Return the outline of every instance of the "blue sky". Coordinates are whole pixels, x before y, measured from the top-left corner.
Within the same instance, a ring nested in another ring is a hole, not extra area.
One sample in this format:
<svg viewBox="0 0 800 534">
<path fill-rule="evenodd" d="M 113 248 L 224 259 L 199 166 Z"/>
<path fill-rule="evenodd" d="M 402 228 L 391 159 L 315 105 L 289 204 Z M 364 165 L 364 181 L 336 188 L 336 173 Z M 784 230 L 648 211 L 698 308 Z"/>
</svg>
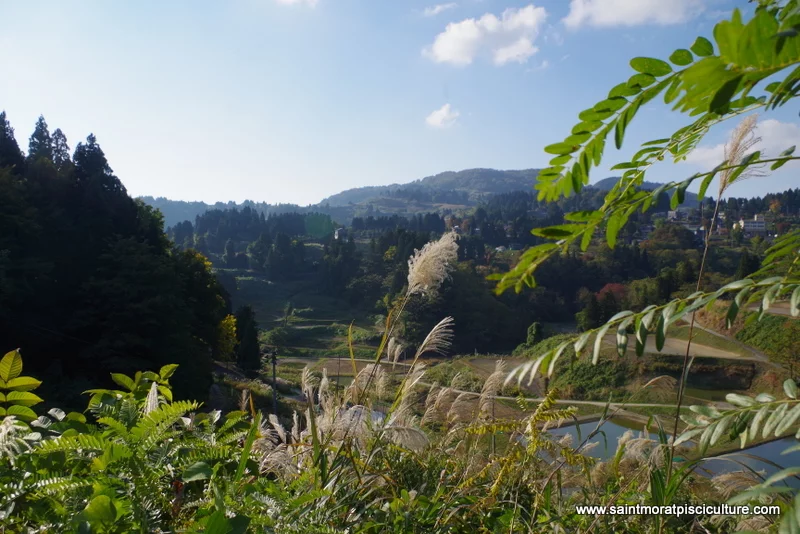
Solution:
<svg viewBox="0 0 800 534">
<path fill-rule="evenodd" d="M 545 167 L 544 145 L 560 141 L 577 121 L 577 113 L 604 98 L 609 89 L 630 76 L 629 58 L 640 55 L 666 58 L 675 48 L 689 46 L 698 34 L 710 35 L 714 23 L 736 6 L 749 9 L 747 0 L 539 0 L 533 3 L 502 0 L 274 0 L 87 2 L 2 2 L 0 46 L 4 51 L 0 87 L 0 108 L 5 109 L 24 148 L 39 113 L 66 133 L 72 148 L 92 131 L 131 194 L 206 201 L 249 200 L 309 204 L 349 187 L 407 182 L 443 171 L 480 167 L 509 169 Z M 607 168 L 631 153 L 638 143 L 665 136 L 684 123 L 659 102 L 645 108 L 627 134 L 625 150 L 608 152 L 606 166 L 593 174 L 593 182 L 609 175 Z M 677 179 L 715 165 L 730 124 L 712 134 L 688 164 L 664 165 L 649 176 L 651 180 Z M 800 141 L 795 108 L 764 115 L 759 130 L 767 152 L 776 152 Z M 787 166 L 772 177 L 742 184 L 730 192 L 741 197 L 798 186 L 797 167 Z"/>
</svg>

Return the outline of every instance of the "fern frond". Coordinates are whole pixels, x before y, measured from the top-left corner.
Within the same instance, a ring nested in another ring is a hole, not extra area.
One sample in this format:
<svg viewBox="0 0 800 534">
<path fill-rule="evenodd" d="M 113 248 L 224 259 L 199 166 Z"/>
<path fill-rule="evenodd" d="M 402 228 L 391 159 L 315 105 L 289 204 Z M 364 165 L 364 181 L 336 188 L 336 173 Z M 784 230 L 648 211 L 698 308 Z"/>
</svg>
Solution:
<svg viewBox="0 0 800 534">
<path fill-rule="evenodd" d="M 218 436 L 222 436 L 229 432 L 233 427 L 242 422 L 246 420 L 247 414 L 244 412 L 237 412 L 239 411 L 226 414 L 226 418 L 224 423 L 216 430 L 215 434 Z"/>
<path fill-rule="evenodd" d="M 31 496 L 35 499 L 39 499 L 50 496 L 74 494 L 77 491 L 83 488 L 91 488 L 96 481 L 90 478 L 66 477 L 50 477 L 35 482 L 31 487 Z"/>
<path fill-rule="evenodd" d="M 131 436 L 137 439 L 142 447 L 146 450 L 165 438 L 165 432 L 179 421 L 183 416 L 199 407 L 199 403 L 192 401 L 179 401 L 171 404 L 164 405 L 142 417 L 137 423 L 135 427 L 131 429 Z"/>
<path fill-rule="evenodd" d="M 243 430 L 238 430 L 218 437 L 214 440 L 216 444 L 221 445 L 228 445 L 237 443 L 241 440 L 247 435 L 248 431 L 245 429 Z"/>
<path fill-rule="evenodd" d="M 35 452 L 42 454 L 48 454 L 60 452 L 71 453 L 77 454 L 89 451 L 102 451 L 108 446 L 109 442 L 100 436 L 95 434 L 75 434 L 77 435 L 61 436 L 51 440 L 46 440 L 42 442 L 36 447 Z"/>
<path fill-rule="evenodd" d="M 175 467 L 185 467 L 203 461 L 211 464 L 221 460 L 232 461 L 236 448 L 227 445 L 223 446 L 198 443 L 188 448 L 178 450 L 175 461 Z"/>
<path fill-rule="evenodd" d="M 131 437 L 127 427 L 123 423 L 112 417 L 102 417 L 98 419 L 98 423 L 107 427 L 115 433 L 122 439 L 127 440 Z"/>
</svg>

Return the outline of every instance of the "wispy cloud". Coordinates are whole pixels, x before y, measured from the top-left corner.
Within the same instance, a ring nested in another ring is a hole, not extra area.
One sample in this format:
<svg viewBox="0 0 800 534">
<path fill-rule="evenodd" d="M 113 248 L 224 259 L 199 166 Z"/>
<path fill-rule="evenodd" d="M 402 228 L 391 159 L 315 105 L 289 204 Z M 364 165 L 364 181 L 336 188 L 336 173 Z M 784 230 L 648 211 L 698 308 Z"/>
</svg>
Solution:
<svg viewBox="0 0 800 534">
<path fill-rule="evenodd" d="M 528 38 L 522 37 L 514 43 L 498 49 L 494 51 L 494 62 L 498 65 L 503 65 L 509 62 L 513 62 L 522 63 L 526 62 L 529 57 L 535 54 L 538 50 Z"/>
<path fill-rule="evenodd" d="M 646 24 L 668 25 L 683 23 L 699 15 L 705 9 L 701 0 L 571 0 L 569 14 L 562 20 L 568 28 L 574 29 L 586 25 L 597 27 L 636 26 Z"/>
<path fill-rule="evenodd" d="M 564 38 L 561 32 L 557 28 L 552 25 L 549 25 L 543 34 L 543 39 L 545 43 L 550 44 L 554 44 L 560 46 L 564 44 Z"/>
<path fill-rule="evenodd" d="M 431 127 L 439 129 L 444 129 L 453 126 L 457 121 L 460 115 L 459 111 L 452 109 L 450 104 L 446 103 L 440 108 L 432 112 L 426 117 L 425 122 Z"/>
<path fill-rule="evenodd" d="M 726 18 L 730 17 L 731 13 L 731 10 L 718 10 L 709 11 L 704 14 L 705 18 L 712 21 L 717 21 Z"/>
<path fill-rule="evenodd" d="M 492 58 L 495 65 L 503 65 L 510 62 L 524 63 L 539 50 L 534 43 L 547 16 L 545 8 L 532 5 L 522 8 L 505 10 L 500 17 L 487 13 L 478 19 L 472 18 L 448 24 L 444 31 L 437 36 L 432 45 L 422 51 L 425 56 L 438 63 L 448 63 L 459 66 L 470 65 L 478 55 L 485 54 Z"/>
<path fill-rule="evenodd" d="M 423 12 L 423 15 L 427 17 L 432 17 L 437 15 L 443 12 L 454 8 L 459 5 L 456 3 L 453 2 L 444 4 L 439 4 L 432 6 L 426 7 Z"/>
<path fill-rule="evenodd" d="M 525 72 L 533 72 L 542 71 L 547 69 L 551 66 L 550 62 L 546 59 L 543 59 L 539 64 L 532 67 L 526 70 L 528 71 Z"/>
<path fill-rule="evenodd" d="M 754 150 L 760 150 L 763 157 L 775 157 L 788 148 L 800 145 L 800 126 L 794 123 L 781 122 L 775 119 L 767 119 L 758 123 L 755 134 L 761 138 L 761 142 L 754 146 Z M 724 143 L 711 146 L 700 146 L 687 155 L 685 162 L 696 166 L 705 171 L 710 171 L 724 161 Z"/>
<path fill-rule="evenodd" d="M 286 5 L 302 5 L 304 4 L 310 7 L 314 7 L 318 4 L 318 0 L 276 0 L 278 3 Z"/>
</svg>

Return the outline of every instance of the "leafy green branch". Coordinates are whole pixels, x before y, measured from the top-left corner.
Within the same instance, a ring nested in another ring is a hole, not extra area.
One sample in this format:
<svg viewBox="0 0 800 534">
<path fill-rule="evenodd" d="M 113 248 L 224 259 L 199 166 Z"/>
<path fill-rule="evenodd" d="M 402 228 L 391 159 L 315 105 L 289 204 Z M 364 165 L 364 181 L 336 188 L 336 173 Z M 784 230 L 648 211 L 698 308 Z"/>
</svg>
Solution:
<svg viewBox="0 0 800 534">
<path fill-rule="evenodd" d="M 765 94 L 755 98 L 749 95 L 759 83 L 795 64 L 800 56 L 800 40 L 794 28 L 797 24 L 797 3 L 793 0 L 780 10 L 772 1 L 758 7 L 752 19 L 744 25 L 740 10 L 734 10 L 731 18 L 716 25 L 714 31 L 717 53 L 712 42 L 700 36 L 689 49 L 678 49 L 670 55 L 669 62 L 657 58 L 636 57 L 630 63 L 636 74 L 611 89 L 606 99 L 579 114 L 580 121 L 564 141 L 546 147 L 545 151 L 556 156 L 550 162 L 550 167 L 540 172 L 538 187 L 540 200 L 554 200 L 561 196 L 579 192 L 589 181 L 590 169 L 601 162 L 607 138 L 613 129 L 616 148 L 621 148 L 626 130 L 641 106 L 663 93 L 665 104 L 675 103 L 673 108 L 691 116 L 702 115 L 701 122 L 709 122 L 717 117 L 739 112 L 751 106 L 768 106 L 773 109 L 784 104 L 794 95 L 800 81 L 800 69 L 793 70 L 783 80 L 770 83 L 765 89 Z M 682 149 L 690 148 L 693 143 L 686 143 Z M 685 68 L 674 71 L 672 66 Z"/>
<path fill-rule="evenodd" d="M 618 164 L 614 169 L 626 171 L 616 185 L 608 194 L 600 210 L 567 214 L 567 224 L 534 230 L 535 235 L 558 240 L 558 244 L 545 244 L 529 249 L 511 272 L 491 278 L 499 281 L 497 288 L 498 294 L 512 287 L 518 292 L 526 285 L 535 286 L 534 272 L 548 257 L 578 242 L 585 251 L 596 229 L 605 224 L 607 243 L 613 248 L 618 233 L 633 212 L 642 207 L 646 211 L 662 192 L 675 189 L 672 201 L 673 209 L 684 200 L 686 188 L 696 179 L 702 177 L 701 198 L 717 173 L 732 170 L 732 163 L 741 167 L 733 172 L 731 182 L 753 165 L 773 162 L 773 171 L 791 159 L 792 148 L 774 159 L 760 159 L 758 152 L 747 156 L 740 162 L 726 162 L 710 173 L 699 174 L 678 184 L 669 184 L 649 195 L 635 188 L 643 182 L 646 170 L 669 154 L 676 161 L 684 159 L 715 124 L 762 107 L 773 109 L 786 103 L 800 90 L 800 66 L 782 79 L 767 84 L 762 95 L 750 95 L 758 85 L 800 61 L 800 11 L 797 0 L 792 0 L 783 5 L 773 1 L 762 1 L 746 25 L 739 11 L 735 9 L 730 20 L 721 21 L 714 29 L 714 43 L 700 36 L 689 49 L 680 49 L 670 54 L 669 62 L 658 59 L 638 57 L 630 61 L 636 73 L 629 80 L 612 88 L 606 99 L 579 114 L 580 121 L 564 141 L 546 147 L 545 151 L 554 155 L 549 167 L 539 173 L 537 186 L 540 200 L 552 200 L 581 190 L 589 181 L 590 170 L 601 163 L 607 138 L 613 129 L 617 149 L 622 146 L 625 132 L 641 106 L 662 93 L 666 104 L 674 103 L 674 109 L 699 118 L 667 138 L 644 143 L 631 161 Z"/>
<path fill-rule="evenodd" d="M 21 376 L 23 368 L 23 362 L 19 350 L 7 352 L 0 361 L 0 416 L 12 416 L 24 421 L 31 421 L 37 418 L 35 413 L 30 407 L 44 401 L 40 397 L 31 392 L 42 383 L 31 377 Z"/>
<path fill-rule="evenodd" d="M 689 426 L 675 441 L 676 445 L 697 439 L 700 456 L 705 455 L 708 449 L 716 445 L 724 438 L 734 441 L 738 439 L 741 449 L 749 442 L 760 439 L 766 440 L 781 437 L 793 428 L 800 419 L 800 392 L 794 379 L 787 379 L 783 385 L 785 399 L 777 399 L 772 395 L 761 393 L 754 397 L 740 394 L 727 394 L 726 401 L 735 407 L 725 411 L 712 406 L 702 405 L 689 407 L 692 413 L 681 415 L 681 419 Z M 777 471 L 761 482 L 732 497 L 727 503 L 734 505 L 759 500 L 768 495 L 780 495 L 794 492 L 786 482 L 788 478 L 800 479 L 800 466 L 791 466 Z M 800 499 L 796 496 L 789 500 L 781 521 L 779 532 L 796 532 L 798 527 L 798 513 L 800 509 Z M 783 451 L 784 455 L 800 450 L 800 445 L 796 444 Z M 800 428 L 794 434 L 795 439 L 800 439 Z"/>
<path fill-rule="evenodd" d="M 551 377 L 555 371 L 556 363 L 571 345 L 574 349 L 576 357 L 580 357 L 588 346 L 590 339 L 594 337 L 591 355 L 592 364 L 596 364 L 599 360 L 605 336 L 616 327 L 616 345 L 618 356 L 623 357 L 628 348 L 630 334 L 634 335 L 636 356 L 644 355 L 646 339 L 650 335 L 655 335 L 656 348 L 660 353 L 668 336 L 669 327 L 687 315 L 704 307 L 709 308 L 718 300 L 727 295 L 735 295 L 728 307 L 727 320 L 729 325 L 733 323 L 741 309 L 751 303 L 760 301 L 759 316 L 767 311 L 777 299 L 791 292 L 791 315 L 800 317 L 800 278 L 773 277 L 762 280 L 745 279 L 733 282 L 713 292 L 697 292 L 685 298 L 675 299 L 662 306 L 651 305 L 637 313 L 629 310 L 618 313 L 602 326 L 585 332 L 573 340 L 565 341 L 554 348 L 513 369 L 506 378 L 506 385 L 515 378 L 520 385 L 527 377 L 529 385 L 539 373 Z"/>
<path fill-rule="evenodd" d="M 731 441 L 739 439 L 741 448 L 758 438 L 765 439 L 783 436 L 800 418 L 800 400 L 798 400 L 798 387 L 793 379 L 788 379 L 782 384 L 787 398 L 778 400 L 772 395 L 761 393 L 755 397 L 731 393 L 726 396 L 726 401 L 735 407 L 729 410 L 722 410 L 710 405 L 690 405 L 691 414 L 682 414 L 681 418 L 689 427 L 675 440 L 676 445 L 694 438 L 698 440 L 700 455 L 705 454 L 709 447 L 715 446 L 726 435 Z M 800 429 L 795 434 L 796 439 L 800 439 Z"/>
<path fill-rule="evenodd" d="M 665 183 L 653 191 L 626 189 L 624 195 L 609 200 L 598 210 L 567 213 L 565 217 L 568 223 L 553 226 L 533 229 L 532 233 L 537 236 L 557 241 L 557 243 L 546 243 L 530 248 L 523 253 L 515 267 L 508 272 L 491 275 L 489 279 L 498 281 L 496 292 L 501 293 L 512 287 L 519 293 L 525 285 L 535 286 L 534 271 L 545 261 L 556 253 L 565 252 L 572 246 L 579 244 L 582 251 L 586 251 L 597 229 L 604 226 L 607 244 L 612 248 L 616 245 L 618 235 L 632 214 L 638 210 L 643 213 L 650 209 L 663 193 L 672 192 L 670 203 L 673 209 L 684 202 L 686 190 L 695 181 L 702 179 L 698 196 L 703 197 L 713 179 L 723 173 L 728 173 L 727 180 L 730 185 L 745 173 L 748 168 L 771 163 L 771 169 L 775 170 L 789 162 L 800 158 L 792 155 L 796 149 L 792 146 L 776 157 L 761 159 L 761 151 L 756 151 L 745 156 L 740 162 L 733 164 L 723 162 L 711 171 L 695 174 L 682 181 Z"/>
</svg>

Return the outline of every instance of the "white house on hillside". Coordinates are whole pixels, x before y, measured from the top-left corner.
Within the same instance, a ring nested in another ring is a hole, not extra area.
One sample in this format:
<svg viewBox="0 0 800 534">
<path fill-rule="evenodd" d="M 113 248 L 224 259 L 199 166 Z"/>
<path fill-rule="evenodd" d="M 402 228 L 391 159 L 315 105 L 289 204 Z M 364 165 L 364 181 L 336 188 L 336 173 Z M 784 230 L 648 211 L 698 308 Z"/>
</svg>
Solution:
<svg viewBox="0 0 800 534">
<path fill-rule="evenodd" d="M 741 219 L 738 224 L 745 234 L 764 235 L 767 231 L 766 222 L 762 216 L 757 215 L 751 220 Z"/>
</svg>

